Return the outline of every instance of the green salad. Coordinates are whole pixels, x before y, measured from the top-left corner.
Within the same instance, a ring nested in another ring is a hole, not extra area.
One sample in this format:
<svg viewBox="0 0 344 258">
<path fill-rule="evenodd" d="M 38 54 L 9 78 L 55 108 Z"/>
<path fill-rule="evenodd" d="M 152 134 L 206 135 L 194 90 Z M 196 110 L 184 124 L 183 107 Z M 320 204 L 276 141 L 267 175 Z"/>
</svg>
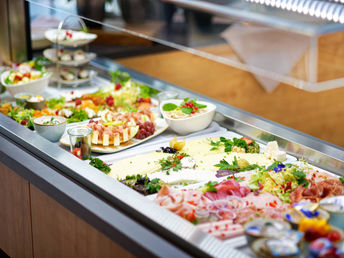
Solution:
<svg viewBox="0 0 344 258">
<path fill-rule="evenodd" d="M 273 168 L 271 167 L 267 168 L 266 170 L 256 171 L 256 173 L 251 176 L 248 186 L 249 186 L 251 190 L 255 191 L 268 192 L 274 195 L 279 197 L 283 202 L 290 202 L 289 196 L 294 189 L 301 185 L 307 187 L 309 183 L 306 177 L 309 168 L 305 167 L 301 167 L 297 165 L 289 164 L 275 163 Z"/>
</svg>

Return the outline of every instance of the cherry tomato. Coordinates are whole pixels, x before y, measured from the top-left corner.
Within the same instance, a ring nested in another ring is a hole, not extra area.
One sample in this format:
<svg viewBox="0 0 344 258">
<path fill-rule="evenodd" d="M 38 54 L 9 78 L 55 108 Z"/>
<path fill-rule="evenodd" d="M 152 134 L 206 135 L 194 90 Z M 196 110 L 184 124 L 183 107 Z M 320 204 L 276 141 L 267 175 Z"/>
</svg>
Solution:
<svg viewBox="0 0 344 258">
<path fill-rule="evenodd" d="M 76 99 L 75 102 L 76 107 L 77 106 L 82 104 L 82 103 L 81 99 Z"/>
<path fill-rule="evenodd" d="M 115 90 L 120 90 L 122 87 L 123 86 L 119 83 L 116 83 L 115 86 Z"/>
<path fill-rule="evenodd" d="M 329 233 L 326 235 L 326 238 L 330 240 L 332 242 L 336 242 L 340 240 L 341 238 L 341 237 L 340 233 L 336 231 L 333 231 Z"/>
</svg>

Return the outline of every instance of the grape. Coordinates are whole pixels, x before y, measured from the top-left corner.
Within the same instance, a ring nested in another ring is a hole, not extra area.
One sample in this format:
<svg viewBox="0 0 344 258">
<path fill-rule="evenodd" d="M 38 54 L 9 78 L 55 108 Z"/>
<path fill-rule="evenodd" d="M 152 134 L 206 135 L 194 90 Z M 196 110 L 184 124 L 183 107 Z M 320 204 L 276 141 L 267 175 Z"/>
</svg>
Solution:
<svg viewBox="0 0 344 258">
<path fill-rule="evenodd" d="M 161 147 L 162 152 L 167 153 L 171 153 L 172 154 L 176 153 L 176 150 L 174 148 L 168 147 Z"/>
<path fill-rule="evenodd" d="M 155 127 L 153 123 L 148 121 L 147 121 L 143 123 L 137 122 L 138 127 L 139 125 L 139 130 L 135 137 L 135 138 L 139 139 L 143 139 L 148 137 L 155 133 Z"/>
</svg>

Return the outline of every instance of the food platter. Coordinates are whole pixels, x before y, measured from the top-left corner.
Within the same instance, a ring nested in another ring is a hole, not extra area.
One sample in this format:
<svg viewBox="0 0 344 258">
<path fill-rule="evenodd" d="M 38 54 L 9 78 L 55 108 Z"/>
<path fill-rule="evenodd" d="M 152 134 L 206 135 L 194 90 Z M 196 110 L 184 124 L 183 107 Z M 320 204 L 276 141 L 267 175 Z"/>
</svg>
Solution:
<svg viewBox="0 0 344 258">
<path fill-rule="evenodd" d="M 97 35 L 92 33 L 86 33 L 81 31 L 67 30 L 62 29 L 60 30 L 60 34 L 58 35 L 59 30 L 57 29 L 50 29 L 45 32 L 45 37 L 50 41 L 53 43 L 57 43 L 58 39 L 58 43 L 65 46 L 74 47 L 80 46 L 88 44 L 93 41 L 97 38 Z"/>
<path fill-rule="evenodd" d="M 96 55 L 96 54 L 91 52 L 87 52 L 85 53 L 84 54 L 84 58 L 78 60 L 72 59 L 74 60 L 63 61 L 65 60 L 59 60 L 59 63 L 66 66 L 80 66 L 88 63 L 97 56 Z M 56 49 L 52 48 L 48 48 L 50 49 L 45 49 L 43 52 L 44 57 L 45 57 L 49 59 L 53 62 L 56 63 L 57 60 L 56 55 Z M 64 51 L 72 56 L 75 51 L 71 51 L 65 50 Z"/>
<path fill-rule="evenodd" d="M 164 119 L 158 118 L 157 118 L 155 122 L 156 126 L 156 130 L 153 135 L 150 136 L 142 140 L 133 138 L 128 142 L 124 143 L 117 147 L 113 146 L 92 145 L 91 148 L 92 152 L 106 154 L 118 152 L 135 146 L 145 142 L 159 135 L 165 131 L 168 127 L 168 126 Z M 65 146 L 70 146 L 69 138 L 67 134 L 65 134 L 60 138 L 60 143 Z M 85 125 L 88 123 L 78 123 L 79 124 L 76 126 Z"/>
<path fill-rule="evenodd" d="M 277 142 L 270 142 L 266 145 L 259 144 L 259 148 L 247 149 L 256 153 L 242 153 L 240 148 L 235 148 L 241 145 L 237 138 L 224 139 L 226 135 L 231 135 L 231 131 L 227 133 L 223 132 L 217 136 L 207 137 L 207 135 L 191 140 L 186 140 L 183 148 L 175 153 L 150 152 L 142 153 L 116 161 L 111 166 L 112 170 L 109 175 L 137 191 L 147 196 L 150 200 L 193 223 L 201 230 L 227 242 L 237 238 L 239 242 L 246 233 L 244 226 L 250 221 L 254 222 L 263 218 L 272 221 L 282 221 L 285 225 L 285 214 L 289 214 L 295 205 L 303 206 L 301 210 L 310 216 L 305 204 L 334 195 L 344 194 L 344 186 L 341 179 L 334 174 L 311 165 L 292 156 L 283 154 L 277 147 Z M 297 234 L 297 241 L 304 243 L 311 242 L 314 236 L 309 236 L 312 228 L 302 232 L 286 230 L 283 234 Z M 327 235 L 322 236 L 334 242 L 340 241 L 341 230 L 333 226 Z M 163 149 L 172 144 L 167 142 L 156 145 L 155 150 Z M 230 152 L 225 152 L 222 143 L 228 143 L 233 144 Z M 252 140 L 246 137 L 240 137 L 247 143 L 252 144 Z M 138 187 L 144 179 L 147 189 L 142 190 L 142 185 Z M 284 241 L 283 236 L 276 236 L 275 241 Z M 240 167 L 243 159 L 246 163 L 247 169 Z M 252 249 L 256 252 L 255 245 L 256 241 L 252 242 Z M 330 226 L 323 220 L 324 225 Z M 313 221 L 319 219 L 312 217 Z M 295 245 L 291 242 L 286 244 Z"/>
</svg>

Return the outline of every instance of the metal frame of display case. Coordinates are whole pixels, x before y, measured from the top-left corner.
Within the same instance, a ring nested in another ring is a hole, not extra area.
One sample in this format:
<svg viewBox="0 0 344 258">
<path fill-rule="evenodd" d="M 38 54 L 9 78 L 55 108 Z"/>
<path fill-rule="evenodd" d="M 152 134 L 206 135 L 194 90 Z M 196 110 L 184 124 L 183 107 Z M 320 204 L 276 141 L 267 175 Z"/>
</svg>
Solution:
<svg viewBox="0 0 344 258">
<path fill-rule="evenodd" d="M 244 253 L 232 247 L 241 248 L 243 243 L 239 241 L 229 245 L 204 232 L 185 220 L 163 208 L 126 186 L 91 167 L 68 152 L 15 122 L 0 114 L 0 161 L 11 167 L 14 171 L 90 224 L 121 245 L 131 251 L 136 252 L 130 245 L 135 245 L 139 251 L 155 256 L 174 257 L 194 256 L 201 257 L 245 257 Z M 106 77 L 109 71 L 120 69 L 130 73 L 133 79 L 139 81 L 159 90 L 175 90 L 182 96 L 193 96 L 201 100 L 213 102 L 217 107 L 215 121 L 228 129 L 253 138 L 262 143 L 272 140 L 277 140 L 282 149 L 295 156 L 304 158 L 311 163 L 335 173 L 344 175 L 344 149 L 278 124 L 180 87 L 129 69 L 111 61 L 98 58 L 90 63 L 99 70 L 99 74 Z M 143 253 L 134 253 L 139 256 Z"/>
</svg>

